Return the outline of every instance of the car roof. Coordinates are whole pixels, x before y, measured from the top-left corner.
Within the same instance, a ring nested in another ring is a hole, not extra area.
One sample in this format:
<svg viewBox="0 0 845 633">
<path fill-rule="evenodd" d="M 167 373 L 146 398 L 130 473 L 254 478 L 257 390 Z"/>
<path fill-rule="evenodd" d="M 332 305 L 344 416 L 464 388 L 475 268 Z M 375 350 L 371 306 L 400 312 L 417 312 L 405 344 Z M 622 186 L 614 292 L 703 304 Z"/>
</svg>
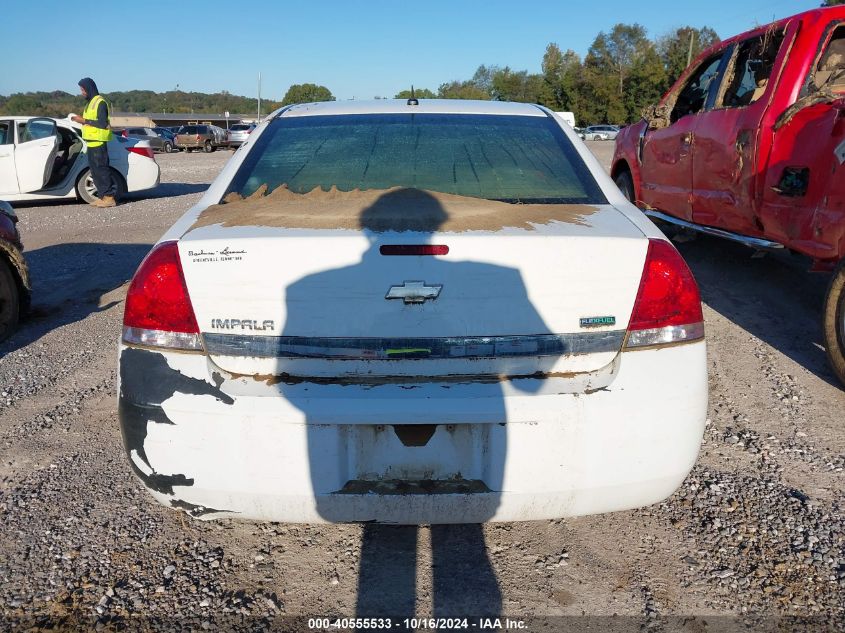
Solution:
<svg viewBox="0 0 845 633">
<path fill-rule="evenodd" d="M 298 116 L 377 114 L 408 113 L 431 114 L 477 114 L 535 116 L 542 117 L 548 115 L 546 110 L 534 104 L 476 100 L 419 99 L 419 105 L 407 105 L 407 99 L 381 99 L 362 101 L 355 100 L 298 104 L 277 110 L 271 116 L 293 117 Z"/>
<path fill-rule="evenodd" d="M 12 115 L 10 116 L 0 115 L 5 120 L 12 120 L 17 122 L 26 121 L 37 118 L 53 119 L 58 125 L 66 128 L 81 129 L 81 125 L 69 119 L 44 116 L 24 115 Z"/>
</svg>

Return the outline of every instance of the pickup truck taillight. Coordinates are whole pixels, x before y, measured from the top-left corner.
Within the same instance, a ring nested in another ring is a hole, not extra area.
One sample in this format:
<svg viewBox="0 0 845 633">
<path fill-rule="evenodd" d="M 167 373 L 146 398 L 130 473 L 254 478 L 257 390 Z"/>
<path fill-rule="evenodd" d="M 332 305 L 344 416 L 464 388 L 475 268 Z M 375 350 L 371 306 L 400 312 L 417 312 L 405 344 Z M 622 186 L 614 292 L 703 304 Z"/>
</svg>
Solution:
<svg viewBox="0 0 845 633">
<path fill-rule="evenodd" d="M 152 159 L 154 159 L 154 153 L 151 147 L 142 147 L 134 146 L 132 147 L 126 147 L 127 151 L 133 153 Z"/>
<path fill-rule="evenodd" d="M 629 333 L 626 345 L 627 349 L 672 344 L 704 338 L 703 319 L 699 289 L 685 261 L 670 243 L 657 239 L 650 239 L 645 263 L 636 300 L 628 329 Z"/>
<path fill-rule="evenodd" d="M 132 279 L 127 295 L 123 323 L 123 342 L 131 344 L 188 350 L 202 350 L 197 322 L 185 282 L 176 242 L 170 241 L 159 244 L 153 248 L 143 261 Z"/>
</svg>

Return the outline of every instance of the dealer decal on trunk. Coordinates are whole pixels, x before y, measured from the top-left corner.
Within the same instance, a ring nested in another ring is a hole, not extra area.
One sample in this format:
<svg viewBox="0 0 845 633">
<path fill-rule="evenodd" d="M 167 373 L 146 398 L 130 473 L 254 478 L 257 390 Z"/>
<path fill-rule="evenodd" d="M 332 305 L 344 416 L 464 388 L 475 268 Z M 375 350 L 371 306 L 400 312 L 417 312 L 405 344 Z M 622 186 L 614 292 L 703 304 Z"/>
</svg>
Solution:
<svg viewBox="0 0 845 633">
<path fill-rule="evenodd" d="M 228 246 L 218 250 L 209 250 L 201 249 L 197 251 L 189 250 L 187 254 L 193 263 L 219 262 L 236 261 L 241 261 L 246 253 L 244 250 L 231 250 Z"/>
</svg>

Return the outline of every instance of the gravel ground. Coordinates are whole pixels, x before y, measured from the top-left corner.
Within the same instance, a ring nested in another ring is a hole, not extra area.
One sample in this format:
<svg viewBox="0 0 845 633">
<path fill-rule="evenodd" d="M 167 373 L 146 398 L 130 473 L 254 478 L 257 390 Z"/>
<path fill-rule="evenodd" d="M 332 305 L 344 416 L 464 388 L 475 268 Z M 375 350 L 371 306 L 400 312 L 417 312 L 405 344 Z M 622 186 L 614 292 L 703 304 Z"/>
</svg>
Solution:
<svg viewBox="0 0 845 633">
<path fill-rule="evenodd" d="M 350 616 L 356 613 L 430 616 L 502 614 L 530 620 L 531 630 L 580 630 L 593 621 L 601 631 L 629 624 L 631 629 L 709 631 L 716 623 L 753 629 L 789 625 L 834 630 L 845 626 L 845 532 L 843 492 L 845 393 L 826 366 L 819 323 L 826 278 L 806 273 L 806 262 L 796 257 L 756 257 L 741 247 L 705 237 L 677 244 L 701 284 L 709 344 L 710 414 L 699 461 L 681 488 L 666 502 L 639 510 L 559 521 L 471 526 L 411 527 L 288 525 L 231 521 L 201 522 L 153 503 L 132 475 L 122 450 L 115 412 L 116 347 L 127 281 L 152 243 L 196 200 L 229 158 L 230 153 L 160 155 L 162 186 L 112 210 L 74 204 L 21 206 L 18 210 L 35 288 L 33 316 L 0 349 L 0 618 L 4 628 L 93 626 L 183 629 L 284 626 L 305 631 L 308 621 L 279 620 L 279 616 Z M 548 620 L 543 617 L 620 615 L 608 620 Z M 590 147 L 607 164 L 613 144 L 597 142 Z"/>
</svg>

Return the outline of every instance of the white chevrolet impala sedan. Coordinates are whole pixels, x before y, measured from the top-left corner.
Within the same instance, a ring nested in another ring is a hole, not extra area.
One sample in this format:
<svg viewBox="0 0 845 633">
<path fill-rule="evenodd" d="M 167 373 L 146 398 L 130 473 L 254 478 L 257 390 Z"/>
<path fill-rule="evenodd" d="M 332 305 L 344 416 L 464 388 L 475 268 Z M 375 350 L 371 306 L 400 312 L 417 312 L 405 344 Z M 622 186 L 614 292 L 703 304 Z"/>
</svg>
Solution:
<svg viewBox="0 0 845 633">
<path fill-rule="evenodd" d="M 702 310 L 695 280 L 674 247 L 618 190 L 577 136 L 550 111 L 536 105 L 490 102 L 381 100 L 297 105 L 279 110 L 255 130 L 201 199 L 158 242 L 136 272 L 127 296 L 120 349 L 119 418 L 130 466 L 157 501 L 205 519 L 225 516 L 293 522 L 455 523 L 545 519 L 633 508 L 663 500 L 678 487 L 696 460 L 705 422 L 707 382 Z"/>
</svg>

